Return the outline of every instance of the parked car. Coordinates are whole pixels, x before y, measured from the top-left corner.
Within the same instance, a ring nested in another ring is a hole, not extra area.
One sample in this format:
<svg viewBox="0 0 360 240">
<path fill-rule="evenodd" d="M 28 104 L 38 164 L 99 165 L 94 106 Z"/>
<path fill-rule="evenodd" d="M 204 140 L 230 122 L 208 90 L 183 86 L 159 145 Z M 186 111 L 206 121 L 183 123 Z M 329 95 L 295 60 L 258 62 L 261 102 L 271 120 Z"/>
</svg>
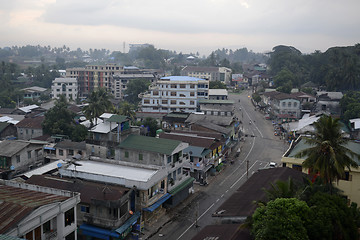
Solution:
<svg viewBox="0 0 360 240">
<path fill-rule="evenodd" d="M 278 165 L 274 162 L 270 162 L 269 164 L 270 168 L 274 168 Z"/>
</svg>

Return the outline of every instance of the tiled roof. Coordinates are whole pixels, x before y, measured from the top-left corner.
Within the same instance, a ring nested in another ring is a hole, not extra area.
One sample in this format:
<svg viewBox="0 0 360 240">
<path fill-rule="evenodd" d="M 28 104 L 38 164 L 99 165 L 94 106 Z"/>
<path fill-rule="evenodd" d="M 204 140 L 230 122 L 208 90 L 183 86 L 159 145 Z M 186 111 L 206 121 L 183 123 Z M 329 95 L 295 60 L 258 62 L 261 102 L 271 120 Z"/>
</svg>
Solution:
<svg viewBox="0 0 360 240">
<path fill-rule="evenodd" d="M 16 124 L 16 127 L 23 128 L 41 129 L 42 129 L 42 122 L 44 121 L 45 117 L 43 116 L 37 116 L 39 117 L 29 118 L 24 118 L 23 120 Z"/>
<path fill-rule="evenodd" d="M 92 182 L 84 180 L 75 179 L 63 177 L 62 178 L 50 176 L 38 175 L 34 175 L 28 179 L 26 183 L 53 188 L 65 190 L 73 192 L 79 192 L 80 194 L 81 202 L 91 204 L 93 200 L 114 201 L 119 200 L 130 190 L 124 187 L 111 185 Z"/>
<path fill-rule="evenodd" d="M 130 135 L 122 142 L 119 145 L 120 148 L 131 149 L 147 151 L 152 152 L 156 152 L 164 154 L 171 155 L 177 146 L 178 147 L 181 142 L 180 141 L 164 139 L 137 135 Z"/>
<path fill-rule="evenodd" d="M 13 227 L 20 221 L 29 214 L 35 209 L 39 207 L 44 205 L 63 201 L 69 198 L 68 197 L 52 194 L 35 191 L 3 185 L 0 185 L 0 233 L 5 233 Z"/>
</svg>

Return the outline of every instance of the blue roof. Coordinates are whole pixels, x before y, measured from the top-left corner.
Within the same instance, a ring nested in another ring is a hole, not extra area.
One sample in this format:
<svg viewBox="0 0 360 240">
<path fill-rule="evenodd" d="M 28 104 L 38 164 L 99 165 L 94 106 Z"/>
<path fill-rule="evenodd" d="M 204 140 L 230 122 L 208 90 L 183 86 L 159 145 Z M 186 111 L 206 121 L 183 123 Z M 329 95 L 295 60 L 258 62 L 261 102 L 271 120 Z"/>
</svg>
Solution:
<svg viewBox="0 0 360 240">
<path fill-rule="evenodd" d="M 167 193 L 164 195 L 157 201 L 149 207 L 142 209 L 145 211 L 152 212 L 156 209 L 163 203 L 172 196 L 168 193 Z"/>
<path fill-rule="evenodd" d="M 161 80 L 177 81 L 194 81 L 205 80 L 205 79 L 193 77 L 185 76 L 169 76 L 167 77 L 162 77 Z"/>
<path fill-rule="evenodd" d="M 83 224 L 78 227 L 82 230 L 82 234 L 84 235 L 91 236 L 103 239 L 111 239 L 108 237 L 112 236 L 111 237 L 119 238 L 119 234 L 113 231 L 101 228 L 86 224 Z"/>
</svg>

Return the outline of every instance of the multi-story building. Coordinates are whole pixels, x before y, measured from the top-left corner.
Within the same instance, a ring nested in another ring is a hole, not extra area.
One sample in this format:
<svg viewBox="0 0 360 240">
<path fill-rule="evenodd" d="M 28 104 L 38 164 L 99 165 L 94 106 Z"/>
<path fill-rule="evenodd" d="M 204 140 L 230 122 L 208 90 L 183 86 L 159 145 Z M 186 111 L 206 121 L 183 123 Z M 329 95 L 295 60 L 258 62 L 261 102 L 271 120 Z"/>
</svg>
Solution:
<svg viewBox="0 0 360 240">
<path fill-rule="evenodd" d="M 232 77 L 232 70 L 228 68 L 224 67 L 208 67 L 190 66 L 186 66 L 181 70 L 180 74 L 183 76 L 187 76 L 200 78 L 205 79 L 211 81 L 220 81 L 228 85 L 231 81 Z"/>
<path fill-rule="evenodd" d="M 78 82 L 76 78 L 57 78 L 53 81 L 52 86 L 52 92 L 51 94 L 52 98 L 58 99 L 60 95 L 64 95 L 68 101 L 77 99 L 79 97 L 78 88 Z"/>
<path fill-rule="evenodd" d="M 174 112 L 196 112 L 198 107 L 198 101 L 201 99 L 207 99 L 209 90 L 209 80 L 198 78 L 183 76 L 171 76 L 169 77 L 164 77 L 151 86 L 149 87 L 149 91 L 142 95 L 142 100 L 141 105 L 142 112 L 161 112 L 165 113 Z"/>
<path fill-rule="evenodd" d="M 76 206 L 80 201 L 80 194 L 72 192 L 17 182 L 0 180 L 0 233 L 9 236 L 1 239 L 13 239 L 9 237 L 19 237 L 22 239 L 27 239 L 52 240 L 56 239 L 60 240 L 77 239 L 77 227 Z"/>
<path fill-rule="evenodd" d="M 105 88 L 114 95 L 115 99 L 123 99 L 123 91 L 126 90 L 126 86 L 129 81 L 133 79 L 144 78 L 153 81 L 157 79 L 157 74 L 147 70 L 141 70 L 136 67 L 122 67 L 115 64 L 106 64 L 104 65 L 88 65 L 84 68 L 70 68 L 66 70 L 66 76 L 69 77 L 78 79 L 79 89 L 79 93 L 81 97 L 86 97 L 93 91 L 100 87 L 104 87 Z"/>
</svg>

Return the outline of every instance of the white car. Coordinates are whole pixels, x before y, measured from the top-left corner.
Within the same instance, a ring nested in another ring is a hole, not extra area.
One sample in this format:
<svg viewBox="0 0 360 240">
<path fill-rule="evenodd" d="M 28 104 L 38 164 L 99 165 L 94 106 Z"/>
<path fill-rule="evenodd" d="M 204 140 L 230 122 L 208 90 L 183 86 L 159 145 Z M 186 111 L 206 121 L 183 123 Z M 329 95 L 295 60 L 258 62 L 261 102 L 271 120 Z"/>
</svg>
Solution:
<svg viewBox="0 0 360 240">
<path fill-rule="evenodd" d="M 274 162 L 270 162 L 269 164 L 270 168 L 274 168 L 278 165 Z"/>
</svg>

